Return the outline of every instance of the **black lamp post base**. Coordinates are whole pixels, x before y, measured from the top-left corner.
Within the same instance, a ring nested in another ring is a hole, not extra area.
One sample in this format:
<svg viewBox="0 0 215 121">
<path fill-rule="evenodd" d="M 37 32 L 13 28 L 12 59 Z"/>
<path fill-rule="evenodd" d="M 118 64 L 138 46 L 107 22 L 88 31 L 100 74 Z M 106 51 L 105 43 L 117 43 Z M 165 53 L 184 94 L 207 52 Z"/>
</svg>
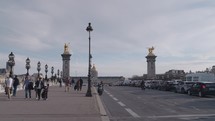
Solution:
<svg viewBox="0 0 215 121">
<path fill-rule="evenodd" d="M 88 89 L 86 95 L 86 97 L 92 97 L 92 94 L 90 89 Z"/>
</svg>

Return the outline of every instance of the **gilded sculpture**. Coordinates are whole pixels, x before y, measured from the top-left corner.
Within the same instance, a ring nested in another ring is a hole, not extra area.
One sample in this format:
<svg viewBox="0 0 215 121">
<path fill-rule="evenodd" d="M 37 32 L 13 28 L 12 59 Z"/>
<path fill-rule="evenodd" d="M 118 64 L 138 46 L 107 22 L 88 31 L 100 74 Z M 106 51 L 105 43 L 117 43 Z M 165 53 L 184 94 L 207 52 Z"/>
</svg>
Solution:
<svg viewBox="0 0 215 121">
<path fill-rule="evenodd" d="M 149 48 L 148 47 L 149 55 L 153 55 L 153 53 L 154 47 L 152 46 L 153 47 Z"/>
<path fill-rule="evenodd" d="M 65 42 L 64 49 L 64 53 L 69 53 L 69 42 L 67 45 Z"/>
</svg>

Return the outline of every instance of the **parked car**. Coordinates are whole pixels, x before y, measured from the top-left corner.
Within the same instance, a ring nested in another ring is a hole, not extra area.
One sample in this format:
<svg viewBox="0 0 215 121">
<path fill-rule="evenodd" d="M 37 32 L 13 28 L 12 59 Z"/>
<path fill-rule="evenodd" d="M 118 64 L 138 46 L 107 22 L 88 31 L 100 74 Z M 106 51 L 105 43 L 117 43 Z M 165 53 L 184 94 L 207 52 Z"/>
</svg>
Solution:
<svg viewBox="0 0 215 121">
<path fill-rule="evenodd" d="M 177 85 L 175 85 L 175 93 L 187 93 L 188 89 L 196 82 L 190 81 L 180 81 L 180 83 L 179 81 Z"/>
<path fill-rule="evenodd" d="M 174 81 L 165 81 L 162 83 L 161 84 L 159 88 L 159 90 L 168 91 L 174 91 L 175 89 L 175 85 Z"/>
<path fill-rule="evenodd" d="M 215 95 L 215 83 L 213 82 L 197 82 L 193 84 L 188 90 L 188 94 L 191 95 L 199 95 L 197 96 L 202 97 L 206 95 Z"/>
</svg>

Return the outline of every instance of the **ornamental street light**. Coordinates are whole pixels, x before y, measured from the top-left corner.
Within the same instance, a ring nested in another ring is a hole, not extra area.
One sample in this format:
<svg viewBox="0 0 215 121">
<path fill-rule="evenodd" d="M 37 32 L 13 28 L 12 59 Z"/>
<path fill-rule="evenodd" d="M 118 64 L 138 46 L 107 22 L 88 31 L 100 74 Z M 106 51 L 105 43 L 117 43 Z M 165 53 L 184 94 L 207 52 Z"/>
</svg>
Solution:
<svg viewBox="0 0 215 121">
<path fill-rule="evenodd" d="M 45 78 L 47 81 L 47 75 L 48 69 L 48 65 L 46 63 L 45 68 L 45 74 L 46 72 Z"/>
<path fill-rule="evenodd" d="M 40 73 L 41 67 L 41 65 L 40 60 L 37 64 L 38 78 Z"/>
<path fill-rule="evenodd" d="M 53 82 L 53 78 L 54 68 L 52 65 L 51 69 L 51 73 L 52 75 L 51 79 Z"/>
<path fill-rule="evenodd" d="M 60 72 L 59 68 L 57 71 L 58 78 L 59 78 Z"/>
<path fill-rule="evenodd" d="M 15 59 L 14 61 L 15 55 L 14 56 L 13 52 L 11 52 L 8 57 L 9 57 L 8 64 L 10 67 L 10 75 L 13 76 L 13 69 L 12 71 L 14 64 L 15 66 Z"/>
<path fill-rule="evenodd" d="M 58 78 L 57 80 L 59 81 L 60 70 L 58 68 L 57 72 Z"/>
<path fill-rule="evenodd" d="M 91 88 L 91 57 L 92 59 L 91 52 L 91 41 L 90 32 L 94 30 L 93 29 L 91 26 L 91 23 L 89 23 L 87 28 L 86 29 L 87 32 L 89 32 L 89 60 L 88 75 L 88 87 L 86 95 L 88 97 L 92 97 Z"/>
<path fill-rule="evenodd" d="M 30 59 L 28 57 L 26 60 L 26 66 L 27 72 L 26 76 L 30 75 L 29 74 L 30 64 Z"/>
</svg>

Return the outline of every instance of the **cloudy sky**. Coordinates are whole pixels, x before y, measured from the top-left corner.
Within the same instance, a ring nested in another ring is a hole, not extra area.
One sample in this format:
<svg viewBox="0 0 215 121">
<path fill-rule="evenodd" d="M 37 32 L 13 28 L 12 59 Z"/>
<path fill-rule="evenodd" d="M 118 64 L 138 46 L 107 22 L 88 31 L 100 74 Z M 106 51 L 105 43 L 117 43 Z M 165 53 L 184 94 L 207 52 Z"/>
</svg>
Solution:
<svg viewBox="0 0 215 121">
<path fill-rule="evenodd" d="M 130 77 L 133 75 L 141 75 L 147 73 L 147 65 L 145 56 L 148 54 L 148 48 L 154 46 L 154 54 L 157 56 L 156 61 L 156 73 L 164 73 L 171 69 L 181 69 L 187 72 L 191 70 L 194 71 L 204 70 L 215 65 L 215 0 L 108 0 L 104 1 L 98 0 L 0 0 L 0 68 L 5 68 L 9 53 L 12 52 L 15 54 L 15 74 L 21 74 L 26 73 L 25 64 L 26 57 L 30 57 L 31 65 L 30 73 L 36 73 L 37 62 L 40 61 L 42 65 L 42 72 L 44 72 L 44 65 L 48 64 L 49 67 L 54 66 L 55 70 L 59 69 L 62 70 L 62 55 L 65 43 L 70 43 L 70 50 L 72 54 L 71 59 L 71 76 L 87 76 L 88 70 L 88 33 L 85 29 L 90 21 L 94 30 L 91 32 L 92 62 L 96 67 L 100 76 L 121 76 Z"/>
</svg>

